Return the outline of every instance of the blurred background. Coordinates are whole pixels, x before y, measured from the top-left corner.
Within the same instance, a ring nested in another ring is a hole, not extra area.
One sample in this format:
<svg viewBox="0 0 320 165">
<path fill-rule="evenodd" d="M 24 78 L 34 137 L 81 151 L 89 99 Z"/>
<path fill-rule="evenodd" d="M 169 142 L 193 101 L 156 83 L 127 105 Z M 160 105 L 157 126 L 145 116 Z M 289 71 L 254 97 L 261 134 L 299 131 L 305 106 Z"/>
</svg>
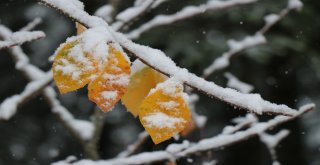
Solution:
<svg viewBox="0 0 320 165">
<path fill-rule="evenodd" d="M 303 0 L 304 6 L 300 12 L 292 12 L 266 34 L 268 44 L 246 50 L 232 59 L 230 68 L 212 74 L 208 79 L 222 86 L 226 86 L 226 79 L 223 75 L 225 71 L 229 71 L 243 81 L 252 84 L 255 88 L 254 93 L 260 93 L 264 99 L 274 102 L 286 104 L 291 107 L 296 108 L 306 103 L 320 103 L 320 3 L 315 0 Z M 212 63 L 212 61 L 228 49 L 226 41 L 231 38 L 240 40 L 247 35 L 252 35 L 264 25 L 263 16 L 272 13 L 277 13 L 287 5 L 287 1 L 269 0 L 261 0 L 256 3 L 217 12 L 210 12 L 167 26 L 155 28 L 144 34 L 136 41 L 162 50 L 174 60 L 179 66 L 187 68 L 192 72 L 201 75 L 203 69 Z M 80 144 L 74 139 L 51 112 L 49 107 L 41 95 L 31 99 L 27 104 L 23 105 L 15 116 L 8 121 L 0 121 L 0 165 L 42 165 L 64 159 L 70 155 L 75 155 L 78 159 L 85 158 Z M 21 46 L 30 57 L 31 63 L 46 71 L 52 66 L 48 60 L 60 43 L 64 42 L 66 38 L 75 34 L 75 27 L 72 21 L 56 11 L 41 5 L 35 0 L 0 0 L 0 23 L 16 31 L 38 16 L 43 19 L 43 23 L 35 29 L 45 31 L 47 37 Z M 318 109 L 298 119 L 280 126 L 270 132 L 274 132 L 282 128 L 288 128 L 291 132 L 289 136 L 283 140 L 277 148 L 279 161 L 284 165 L 320 165 L 320 111 Z M 112 111 L 107 113 L 99 150 L 102 159 L 112 158 L 136 140 L 137 136 L 143 129 L 138 121 L 119 104 Z M 219 165 L 270 165 L 272 161 L 266 146 L 256 137 L 234 145 L 197 156 L 191 157 L 193 161 L 182 159 L 177 164 L 200 164 L 204 160 L 216 159 Z M 191 141 L 197 141 L 202 138 L 211 137 L 218 134 L 225 125 L 229 124 L 232 118 L 245 115 L 242 111 L 235 110 L 224 103 L 210 98 L 200 93 L 200 100 L 196 105 L 196 111 L 200 114 L 208 117 L 208 121 L 204 129 L 194 131 L 187 139 Z M 13 60 L 7 50 L 0 50 L 0 102 L 12 95 L 20 93 L 28 82 L 21 73 L 15 70 Z M 86 89 L 59 96 L 61 102 L 79 119 L 88 119 L 95 109 L 94 104 L 87 100 Z M 142 22 L 146 21 L 160 13 L 165 14 L 174 13 L 186 5 L 201 4 L 205 0 L 188 0 L 186 1 L 168 1 L 146 15 L 131 28 L 138 27 Z M 117 6 L 117 11 L 121 11 L 132 4 L 133 0 L 84 0 L 85 8 L 92 15 L 99 6 L 111 3 Z M 154 146 L 149 138 L 140 151 L 151 151 L 164 149 L 173 140 Z M 273 116 L 262 116 L 261 120 L 269 119 Z"/>
</svg>

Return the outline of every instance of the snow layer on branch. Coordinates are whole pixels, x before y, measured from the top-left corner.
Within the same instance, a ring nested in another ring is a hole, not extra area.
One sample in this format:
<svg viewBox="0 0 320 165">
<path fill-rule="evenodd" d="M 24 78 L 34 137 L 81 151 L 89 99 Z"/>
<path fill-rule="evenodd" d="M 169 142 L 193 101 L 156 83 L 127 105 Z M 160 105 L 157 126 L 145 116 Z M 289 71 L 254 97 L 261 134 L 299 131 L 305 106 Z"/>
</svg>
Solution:
<svg viewBox="0 0 320 165">
<path fill-rule="evenodd" d="M 216 0 L 210 0 L 205 4 L 203 4 L 199 6 L 188 6 L 184 8 L 176 13 L 171 15 L 159 15 L 155 17 L 155 18 L 136 29 L 127 34 L 128 38 L 133 39 L 135 39 L 139 37 L 143 32 L 147 31 L 152 28 L 159 26 L 170 24 L 177 21 L 191 17 L 195 15 L 201 14 L 207 11 L 209 11 L 218 10 L 235 6 L 242 5 L 254 2 L 257 0 L 230 0 L 226 1 Z"/>
<path fill-rule="evenodd" d="M 234 122 L 238 124 L 234 126 L 228 126 L 224 127 L 224 130 L 223 128 L 222 134 L 231 134 L 244 128 L 244 127 L 248 127 L 253 124 L 258 122 L 258 121 L 257 117 L 252 114 L 248 114 L 244 117 L 240 117 L 233 119 L 233 123 Z"/>
<path fill-rule="evenodd" d="M 288 4 L 288 8 L 291 9 L 295 9 L 299 10 L 303 7 L 303 3 L 299 0 L 289 0 Z"/>
<path fill-rule="evenodd" d="M 7 120 L 11 118 L 16 112 L 19 105 L 20 104 L 24 101 L 31 97 L 33 93 L 40 88 L 42 88 L 50 82 L 51 82 L 51 78 L 50 75 L 46 75 L 46 76 L 40 79 L 33 81 L 27 85 L 23 92 L 21 94 L 12 96 L 4 100 L 2 104 L 0 106 L 0 119 L 4 119 Z"/>
<path fill-rule="evenodd" d="M 259 34 L 255 34 L 254 36 L 248 36 L 246 37 L 242 40 L 241 41 L 237 41 L 232 39 L 227 42 L 230 49 L 234 51 L 238 51 L 243 49 L 244 48 L 252 46 L 257 45 L 257 43 L 265 43 L 266 41 L 265 37 L 263 35 Z"/>
<path fill-rule="evenodd" d="M 93 135 L 94 127 L 92 123 L 84 120 L 79 120 L 74 118 L 70 112 L 60 104 L 60 102 L 56 99 L 56 95 L 55 91 L 51 88 L 46 88 L 45 90 L 45 94 L 46 96 L 49 100 L 52 107 L 52 112 L 57 114 L 63 122 L 67 124 L 67 126 L 71 128 L 81 139 L 85 140 L 89 140 Z"/>
<path fill-rule="evenodd" d="M 136 18 L 144 12 L 149 9 L 149 8 L 154 2 L 154 0 L 136 0 L 133 7 L 128 8 L 117 15 L 116 18 L 117 21 L 113 24 L 112 23 L 112 27 L 116 30 L 120 29 L 122 26 L 128 23 Z"/>
<path fill-rule="evenodd" d="M 12 34 L 9 39 L 8 39 L 4 41 L 0 41 L 0 49 L 5 48 L 11 47 L 17 45 L 23 44 L 23 43 L 35 40 L 41 38 L 45 37 L 45 34 L 41 31 L 35 31 L 31 32 L 25 31 L 20 31 L 18 32 L 12 33 Z"/>
<path fill-rule="evenodd" d="M 20 31 L 29 31 L 33 29 L 38 25 L 41 23 L 42 23 L 42 18 L 35 18 L 32 22 L 28 23 L 25 27 L 21 28 Z"/>
<path fill-rule="evenodd" d="M 137 4 L 134 5 L 136 6 L 127 9 L 124 11 L 120 13 L 116 16 L 116 19 L 121 21 L 126 22 L 131 20 L 136 17 L 144 11 L 146 10 L 146 8 L 152 4 L 154 0 L 144 0 Z"/>
<path fill-rule="evenodd" d="M 225 53 L 220 57 L 219 57 L 209 66 L 204 70 L 204 75 L 209 75 L 213 72 L 224 68 L 230 65 L 230 60 L 231 56 L 247 48 L 253 47 L 261 44 L 266 43 L 266 41 L 265 37 L 261 34 L 258 33 L 252 36 L 247 36 L 242 40 L 238 41 L 231 39 L 230 39 L 227 43 L 229 47 L 229 51 Z"/>
<path fill-rule="evenodd" d="M 247 138 L 254 135 L 258 135 L 264 132 L 269 129 L 274 127 L 278 125 L 291 120 L 301 115 L 314 108 L 316 106 L 313 104 L 309 104 L 305 105 L 300 108 L 298 113 L 291 117 L 283 116 L 278 116 L 266 122 L 257 123 L 253 125 L 253 126 L 246 130 L 237 132 L 233 134 L 221 134 L 212 138 L 205 139 L 201 140 L 197 143 L 183 151 L 183 152 L 179 153 L 180 156 L 185 156 L 191 153 L 193 153 L 208 150 L 208 149 L 219 148 L 220 146 L 224 146 L 228 144 L 231 144 L 236 142 Z"/>
<path fill-rule="evenodd" d="M 225 72 L 225 77 L 228 79 L 227 86 L 231 88 L 233 88 L 240 91 L 240 92 L 245 93 L 249 93 L 255 88 L 252 85 L 245 83 L 241 81 L 233 75 L 231 73 L 227 72 L 226 74 Z"/>
<path fill-rule="evenodd" d="M 169 0 L 154 0 L 156 1 L 152 4 L 151 8 L 155 8 L 162 4 L 163 3 Z"/>
<path fill-rule="evenodd" d="M 165 151 L 160 151 L 146 152 L 124 158 L 124 157 L 107 160 L 94 161 L 90 160 L 81 160 L 73 163 L 69 163 L 65 161 L 56 162 L 53 165 L 107 165 L 120 165 L 143 164 L 147 164 L 160 161 L 177 159 L 181 157 L 184 157 L 190 154 L 193 154 L 211 149 L 215 149 L 241 141 L 249 138 L 253 136 L 261 133 L 280 124 L 294 119 L 314 108 L 315 104 L 309 104 L 300 108 L 297 114 L 291 117 L 282 116 L 278 116 L 266 122 L 259 123 L 255 124 L 250 128 L 246 130 L 238 132 L 234 134 L 226 134 L 228 135 L 221 134 L 217 136 L 211 138 L 200 140 L 199 142 L 191 144 L 187 141 L 180 144 L 173 144 L 169 145 Z"/>
<path fill-rule="evenodd" d="M 156 49 L 153 49 L 149 47 L 136 44 L 128 40 L 120 33 L 116 33 L 116 40 L 128 50 L 132 52 L 142 59 L 147 63 L 152 66 L 156 69 L 163 72 L 173 76 L 182 82 L 184 82 L 200 90 L 221 100 L 231 104 L 235 106 L 249 110 L 258 114 L 267 113 L 281 113 L 289 115 L 293 115 L 297 112 L 285 105 L 279 105 L 271 103 L 268 101 L 263 100 L 259 94 L 244 94 L 240 93 L 235 90 L 228 88 L 223 88 L 219 86 L 212 82 L 209 82 L 195 75 L 190 73 L 185 69 L 177 67 L 175 63 L 162 52 Z M 250 41 L 245 43 L 251 43 Z"/>
<path fill-rule="evenodd" d="M 290 132 L 289 130 L 281 130 L 281 131 L 274 135 L 270 135 L 266 133 L 263 133 L 259 134 L 260 140 L 266 144 L 268 148 L 274 148 L 279 144 L 281 140 L 288 136 Z"/>
<path fill-rule="evenodd" d="M 276 23 L 276 22 L 280 20 L 280 16 L 277 14 L 268 14 L 270 15 L 266 15 L 264 18 L 264 22 L 265 20 L 266 25 L 272 25 Z"/>
<path fill-rule="evenodd" d="M 12 98 L 8 98 L 9 101 L 5 101 L 2 106 L 4 106 L 6 110 L 0 110 L 0 119 L 7 119 L 11 117 L 15 112 L 18 105 L 22 100 L 23 102 L 23 97 L 28 97 L 33 94 L 33 92 L 39 89 L 43 85 L 47 84 L 52 80 L 52 76 L 51 71 L 47 74 L 35 66 L 29 63 L 28 57 L 23 51 L 20 46 L 9 49 L 16 62 L 16 69 L 20 71 L 25 74 L 27 78 L 32 81 L 26 86 L 26 88 L 23 93 L 18 96 L 13 96 Z M 49 87 L 46 87 L 43 92 L 44 95 L 51 107 L 52 112 L 56 114 L 62 121 L 66 126 L 70 128 L 72 132 L 80 136 L 81 139 L 84 140 L 90 139 L 93 133 L 93 128 L 94 130 L 93 124 L 87 121 L 74 119 L 71 113 L 64 107 L 61 104 L 56 98 L 56 94 L 53 88 Z M 0 35 L 2 38 L 9 39 L 12 34 L 11 30 L 5 27 L 0 25 Z"/>
<path fill-rule="evenodd" d="M 98 16 L 104 19 L 105 21 L 110 22 L 112 19 L 112 14 L 114 10 L 114 8 L 110 5 L 105 5 L 103 6 L 98 9 L 97 10 L 94 15 Z"/>
</svg>

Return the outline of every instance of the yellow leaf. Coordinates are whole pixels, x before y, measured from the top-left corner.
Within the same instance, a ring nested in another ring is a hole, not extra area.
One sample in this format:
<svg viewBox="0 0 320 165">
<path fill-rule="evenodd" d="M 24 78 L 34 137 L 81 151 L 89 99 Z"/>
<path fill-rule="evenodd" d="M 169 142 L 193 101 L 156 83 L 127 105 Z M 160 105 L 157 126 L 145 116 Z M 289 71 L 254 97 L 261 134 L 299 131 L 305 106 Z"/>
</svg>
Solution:
<svg viewBox="0 0 320 165">
<path fill-rule="evenodd" d="M 140 108 L 139 118 L 142 124 L 146 130 L 150 135 L 154 143 L 157 144 L 166 140 L 172 137 L 182 131 L 190 120 L 190 112 L 188 108 L 184 93 L 182 84 L 172 79 L 166 81 L 157 85 L 156 89 L 152 89 L 148 96 L 142 101 Z"/>
<path fill-rule="evenodd" d="M 135 117 L 139 115 L 139 113 L 140 105 L 143 100 L 148 94 L 151 89 L 155 87 L 159 83 L 165 81 L 166 77 L 160 73 L 145 65 L 143 67 L 143 68 L 138 71 L 137 71 L 130 77 L 130 81 L 127 92 L 126 92 L 122 98 L 122 102 L 126 107 L 128 111 L 132 113 Z M 143 65 L 137 61 L 136 60 L 133 64 L 133 68 L 135 64 L 139 65 Z"/>
<path fill-rule="evenodd" d="M 104 65 L 103 71 L 99 75 L 96 79 L 89 84 L 88 89 L 88 95 L 90 100 L 94 102 L 105 112 L 109 111 L 120 99 L 126 91 L 129 83 L 130 69 L 130 64 L 128 60 L 125 55 L 111 46 L 109 48 L 109 54 L 107 58 L 107 62 Z"/>
<path fill-rule="evenodd" d="M 98 72 L 97 64 L 98 62 L 88 53 L 82 51 L 81 45 L 77 39 L 72 39 L 74 40 L 64 43 L 56 52 L 53 64 L 53 77 L 58 88 L 61 94 L 63 94 L 71 91 L 76 90 L 84 86 L 91 81 L 93 75 Z"/>
</svg>

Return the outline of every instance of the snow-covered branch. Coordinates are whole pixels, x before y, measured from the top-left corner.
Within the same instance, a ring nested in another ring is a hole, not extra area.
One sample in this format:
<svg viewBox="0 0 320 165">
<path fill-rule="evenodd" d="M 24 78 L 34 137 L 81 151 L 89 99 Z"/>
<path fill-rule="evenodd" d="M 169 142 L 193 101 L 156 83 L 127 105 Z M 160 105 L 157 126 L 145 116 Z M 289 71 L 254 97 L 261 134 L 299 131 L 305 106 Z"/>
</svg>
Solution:
<svg viewBox="0 0 320 165">
<path fill-rule="evenodd" d="M 138 139 L 132 144 L 127 147 L 127 149 L 118 154 L 118 156 L 116 157 L 120 158 L 127 157 L 135 153 L 144 143 L 147 139 L 149 136 L 149 134 L 145 131 L 144 131 L 138 135 Z"/>
<path fill-rule="evenodd" d="M 271 155 L 272 161 L 273 159 L 273 164 L 271 165 L 280 165 L 280 163 L 278 161 L 276 153 L 276 147 L 281 141 L 282 140 L 289 135 L 290 131 L 288 130 L 282 130 L 277 133 L 278 134 L 272 135 L 268 134 L 264 132 L 260 134 L 259 135 L 260 139 L 267 147 Z"/>
<path fill-rule="evenodd" d="M 314 109 L 316 105 L 312 104 L 307 104 L 309 105 L 305 105 L 299 109 L 298 113 L 291 117 L 285 116 L 278 116 L 266 122 L 255 123 L 249 128 L 245 130 L 229 134 L 220 134 L 211 138 L 203 139 L 196 143 L 192 143 L 185 141 L 181 144 L 172 144 L 167 147 L 166 150 L 162 151 L 146 152 L 124 158 L 118 158 L 107 160 L 91 161 L 93 160 L 82 160 L 71 163 L 64 161 L 54 163 L 54 165 L 80 165 L 84 164 L 89 165 L 119 165 L 142 164 L 147 164 L 160 161 L 170 160 L 174 160 L 196 153 L 228 146 L 238 142 L 243 141 L 251 137 L 259 135 L 264 132 L 281 124 L 287 122 L 296 118 Z"/>
<path fill-rule="evenodd" d="M 20 105 L 21 105 L 26 102 L 30 99 L 35 95 L 41 92 L 52 80 L 51 71 L 48 71 L 50 72 L 46 74 L 46 76 L 40 79 L 34 80 L 29 83 L 21 94 L 17 94 L 7 98 L 0 104 L 0 120 L 3 119 L 7 120 L 13 116 L 16 112 Z"/>
<path fill-rule="evenodd" d="M 109 23 L 110 22 L 112 21 L 112 14 L 114 11 L 114 9 L 112 5 L 107 4 L 107 5 L 102 6 L 99 8 L 98 8 L 94 14 L 95 15 L 100 17 L 105 20 L 105 21 Z"/>
<path fill-rule="evenodd" d="M 29 31 L 33 29 L 38 25 L 42 23 L 42 19 L 40 18 L 35 18 L 34 20 L 30 22 L 25 26 L 18 31 Z"/>
<path fill-rule="evenodd" d="M 208 0 L 207 4 L 203 4 L 198 6 L 188 6 L 179 11 L 174 14 L 170 15 L 159 15 L 154 18 L 148 22 L 144 24 L 138 28 L 132 31 L 127 34 L 127 37 L 131 39 L 135 39 L 137 38 L 143 33 L 153 28 L 160 26 L 171 24 L 175 22 L 189 18 L 197 15 L 202 14 L 208 11 L 212 11 L 223 10 L 231 7 L 248 4 L 255 2 L 257 0 L 230 0 L 226 1 L 218 0 Z"/>
<path fill-rule="evenodd" d="M 267 41 L 264 35 L 267 32 L 283 18 L 292 10 L 297 10 L 301 8 L 302 7 L 302 3 L 298 0 L 289 0 L 288 3 L 287 7 L 281 10 L 279 14 L 270 14 L 264 17 L 265 25 L 258 31 L 257 31 L 255 35 L 251 36 L 246 36 L 243 40 L 237 41 L 232 39 L 227 42 L 230 50 L 224 53 L 219 57 L 210 65 L 205 69 L 203 73 L 203 77 L 207 77 L 216 71 L 223 69 L 229 66 L 231 57 L 232 57 L 245 50 L 259 45 L 267 43 Z"/>
<path fill-rule="evenodd" d="M 223 56 L 218 57 L 211 65 L 204 69 L 203 76 L 203 77 L 207 77 L 214 72 L 225 68 L 230 65 L 230 58 L 240 52 L 246 49 L 260 45 L 266 43 L 266 40 L 263 34 L 258 33 L 253 36 L 246 36 L 243 40 L 239 41 L 234 40 L 232 39 L 227 42 L 227 43 L 229 47 L 229 51 L 226 52 L 221 55 Z"/>
<path fill-rule="evenodd" d="M 260 94 L 243 94 L 233 89 L 221 87 L 212 82 L 209 82 L 189 72 L 185 69 L 179 67 L 168 57 L 161 51 L 156 49 L 134 43 L 121 33 L 114 31 L 105 21 L 98 17 L 92 16 L 76 7 L 72 2 L 61 0 L 40 0 L 40 1 L 61 11 L 73 19 L 90 28 L 96 28 L 94 27 L 104 28 L 106 32 L 110 33 L 116 43 L 118 43 L 130 54 L 140 59 L 144 63 L 156 70 L 171 77 L 175 77 L 182 82 L 189 86 L 210 96 L 225 102 L 235 107 L 259 114 L 265 113 L 274 114 L 279 114 L 291 116 L 295 115 L 297 111 L 285 105 L 280 105 L 272 103 L 261 98 Z M 244 3 L 248 1 L 240 1 Z"/>
<path fill-rule="evenodd" d="M 252 114 L 248 114 L 244 117 L 240 117 L 233 119 L 233 122 L 237 124 L 234 126 L 228 126 L 224 127 L 223 132 L 222 130 L 222 134 L 232 134 L 246 127 L 248 127 L 252 125 L 253 124 L 257 123 L 258 121 L 257 117 Z"/>
<path fill-rule="evenodd" d="M 236 77 L 232 74 L 228 72 L 223 75 L 228 79 L 227 86 L 231 88 L 233 88 L 243 93 L 250 93 L 254 88 L 253 86 L 247 83 L 241 81 Z"/>
<path fill-rule="evenodd" d="M 20 31 L 18 32 L 12 33 L 12 35 L 5 40 L 1 41 L 0 42 L 0 49 L 2 49 L 12 47 L 18 45 L 20 45 L 26 42 L 28 42 L 39 39 L 45 37 L 45 34 L 41 31 L 36 31 L 28 32 L 24 31 Z"/>
<path fill-rule="evenodd" d="M 152 5 L 155 1 L 156 0 L 143 0 L 145 1 L 136 0 L 134 5 L 135 6 L 128 8 L 120 13 L 116 16 L 116 20 L 112 25 L 113 28 L 116 29 L 122 29 L 125 25 L 129 23 L 136 18 L 147 11 Z"/>
<path fill-rule="evenodd" d="M 71 113 L 64 107 L 60 103 L 56 96 L 55 90 L 51 87 L 44 87 L 52 81 L 52 74 L 48 74 L 43 71 L 37 67 L 29 63 L 29 59 L 20 46 L 15 47 L 9 49 L 9 50 L 16 63 L 16 69 L 22 72 L 25 76 L 25 77 L 31 81 L 26 87 L 26 89 L 20 95 L 16 95 L 12 97 L 5 100 L 1 105 L 0 111 L 1 119 L 5 119 L 7 120 L 14 115 L 19 104 L 23 103 L 27 99 L 31 99 L 27 96 L 33 95 L 38 92 L 43 88 L 45 89 L 42 91 L 45 98 L 48 102 L 51 107 L 51 111 L 55 114 L 70 131 L 73 135 L 81 141 L 85 141 L 91 138 L 93 130 L 93 124 L 87 121 L 74 119 Z M 7 27 L 0 25 L 0 37 L 6 39 L 11 37 L 13 33 Z"/>
</svg>

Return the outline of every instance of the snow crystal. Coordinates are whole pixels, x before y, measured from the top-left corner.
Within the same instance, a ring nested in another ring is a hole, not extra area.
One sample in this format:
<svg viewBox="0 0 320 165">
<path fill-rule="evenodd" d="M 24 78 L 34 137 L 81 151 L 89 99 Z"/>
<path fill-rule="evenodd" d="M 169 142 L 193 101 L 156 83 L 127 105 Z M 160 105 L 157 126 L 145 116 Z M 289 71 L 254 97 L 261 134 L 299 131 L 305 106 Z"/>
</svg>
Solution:
<svg viewBox="0 0 320 165">
<path fill-rule="evenodd" d="M 186 121 L 182 118 L 178 118 L 169 116 L 164 113 L 160 112 L 156 112 L 158 113 L 153 113 L 147 116 L 143 117 L 143 120 L 146 122 L 146 126 L 151 128 L 155 127 L 156 128 L 174 128 L 176 124 L 185 123 Z"/>
</svg>

